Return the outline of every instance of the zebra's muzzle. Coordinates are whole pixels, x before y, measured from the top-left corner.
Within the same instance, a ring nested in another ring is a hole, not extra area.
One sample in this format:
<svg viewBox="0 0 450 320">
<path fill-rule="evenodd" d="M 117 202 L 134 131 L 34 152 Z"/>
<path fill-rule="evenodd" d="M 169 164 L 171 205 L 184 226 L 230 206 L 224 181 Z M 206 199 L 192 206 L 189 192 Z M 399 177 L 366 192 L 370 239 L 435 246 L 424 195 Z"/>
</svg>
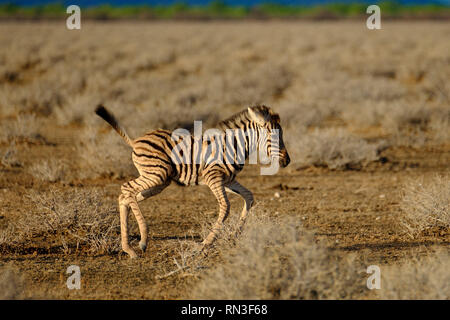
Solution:
<svg viewBox="0 0 450 320">
<path fill-rule="evenodd" d="M 284 154 L 283 152 L 283 157 L 280 158 L 280 166 L 284 168 L 285 167 L 290 164 L 290 158 L 288 153 L 286 151 Z"/>
</svg>

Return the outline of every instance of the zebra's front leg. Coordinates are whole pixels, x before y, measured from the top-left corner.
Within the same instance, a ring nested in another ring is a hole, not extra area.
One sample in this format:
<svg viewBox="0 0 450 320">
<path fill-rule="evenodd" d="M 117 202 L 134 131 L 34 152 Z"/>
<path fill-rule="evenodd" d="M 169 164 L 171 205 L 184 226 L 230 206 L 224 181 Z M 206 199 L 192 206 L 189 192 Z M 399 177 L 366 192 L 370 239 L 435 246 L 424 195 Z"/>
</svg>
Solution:
<svg viewBox="0 0 450 320">
<path fill-rule="evenodd" d="M 235 180 L 229 184 L 226 188 L 227 192 L 231 192 L 239 195 L 244 199 L 245 203 L 241 213 L 239 225 L 240 230 L 243 226 L 247 217 L 247 215 L 254 203 L 254 198 L 252 192 L 247 189 L 238 182 L 238 181 Z"/>
<path fill-rule="evenodd" d="M 224 222 L 228 216 L 230 211 L 230 204 L 226 193 L 225 188 L 222 177 L 222 175 L 218 175 L 209 179 L 205 182 L 209 187 L 215 196 L 219 204 L 219 215 L 217 220 L 208 236 L 204 239 L 203 243 L 203 247 L 209 246 L 213 243 L 222 227 Z"/>
</svg>

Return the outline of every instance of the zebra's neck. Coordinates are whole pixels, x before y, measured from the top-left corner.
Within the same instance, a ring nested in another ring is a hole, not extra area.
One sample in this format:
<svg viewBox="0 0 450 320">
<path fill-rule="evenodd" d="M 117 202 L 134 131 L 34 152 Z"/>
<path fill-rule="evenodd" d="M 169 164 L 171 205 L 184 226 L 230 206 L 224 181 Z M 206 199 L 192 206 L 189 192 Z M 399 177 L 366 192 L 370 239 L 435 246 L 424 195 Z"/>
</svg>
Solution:
<svg viewBox="0 0 450 320">
<path fill-rule="evenodd" d="M 253 122 L 248 121 L 246 122 L 241 122 L 231 127 L 229 122 L 227 126 L 223 126 L 222 129 L 225 134 L 225 145 L 234 151 L 234 156 L 232 156 L 231 151 L 228 155 L 229 158 L 233 157 L 234 163 L 238 163 L 243 162 L 241 160 L 247 160 L 252 153 L 256 151 L 260 143 L 261 132 L 259 131 L 262 129 Z"/>
</svg>

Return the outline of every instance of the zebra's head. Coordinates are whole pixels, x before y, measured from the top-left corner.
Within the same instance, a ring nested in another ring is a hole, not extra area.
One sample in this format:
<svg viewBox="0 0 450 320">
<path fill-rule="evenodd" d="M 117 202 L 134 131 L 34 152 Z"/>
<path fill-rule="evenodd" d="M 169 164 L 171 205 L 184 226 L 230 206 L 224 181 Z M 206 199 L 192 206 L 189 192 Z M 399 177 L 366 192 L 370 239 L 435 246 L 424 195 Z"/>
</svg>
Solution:
<svg viewBox="0 0 450 320">
<path fill-rule="evenodd" d="M 278 160 L 281 167 L 286 167 L 291 161 L 283 140 L 283 131 L 280 123 L 280 119 L 279 115 L 272 111 L 270 108 L 263 105 L 264 106 L 259 106 L 249 107 L 247 111 L 250 119 L 252 121 L 257 125 L 259 130 L 261 133 L 262 140 L 260 142 L 260 147 L 265 149 L 267 157 L 271 159 L 271 161 Z"/>
</svg>

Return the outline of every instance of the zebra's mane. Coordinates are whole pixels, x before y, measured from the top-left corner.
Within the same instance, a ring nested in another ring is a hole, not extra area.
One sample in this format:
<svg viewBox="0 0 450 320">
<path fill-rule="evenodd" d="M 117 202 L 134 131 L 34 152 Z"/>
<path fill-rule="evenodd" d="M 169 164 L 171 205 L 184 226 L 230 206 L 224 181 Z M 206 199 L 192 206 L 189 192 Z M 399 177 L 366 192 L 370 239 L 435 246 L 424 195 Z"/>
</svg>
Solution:
<svg viewBox="0 0 450 320">
<path fill-rule="evenodd" d="M 247 109 L 235 114 L 232 116 L 218 123 L 218 127 L 222 129 L 233 128 L 235 128 L 240 127 L 240 123 L 242 122 L 246 123 L 250 121 L 250 117 Z M 258 105 L 251 107 L 251 109 L 256 112 L 260 113 L 265 116 L 269 116 L 271 119 L 274 118 L 279 118 L 278 115 L 273 112 L 270 107 L 268 107 L 264 105 Z"/>
</svg>

